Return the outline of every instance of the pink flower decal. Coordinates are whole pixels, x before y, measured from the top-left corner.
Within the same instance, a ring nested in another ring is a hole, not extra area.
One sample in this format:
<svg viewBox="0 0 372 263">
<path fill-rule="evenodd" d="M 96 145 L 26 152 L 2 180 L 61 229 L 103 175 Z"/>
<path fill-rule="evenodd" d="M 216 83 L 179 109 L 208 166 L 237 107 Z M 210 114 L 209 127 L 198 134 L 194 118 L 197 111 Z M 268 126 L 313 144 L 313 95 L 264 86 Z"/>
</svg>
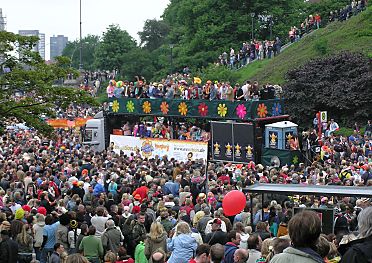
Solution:
<svg viewBox="0 0 372 263">
<path fill-rule="evenodd" d="M 244 117 L 245 117 L 247 113 L 246 108 L 244 104 L 239 104 L 236 109 L 236 113 L 239 118 L 244 119 Z"/>
</svg>

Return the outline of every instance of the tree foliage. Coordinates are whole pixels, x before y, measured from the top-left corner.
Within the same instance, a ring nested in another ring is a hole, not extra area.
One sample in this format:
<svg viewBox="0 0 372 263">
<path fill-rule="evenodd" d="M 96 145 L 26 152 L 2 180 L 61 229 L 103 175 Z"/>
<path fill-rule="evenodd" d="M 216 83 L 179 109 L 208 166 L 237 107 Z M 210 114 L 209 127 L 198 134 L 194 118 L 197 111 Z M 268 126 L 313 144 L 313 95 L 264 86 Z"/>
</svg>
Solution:
<svg viewBox="0 0 372 263">
<path fill-rule="evenodd" d="M 82 39 L 82 62 L 84 70 L 94 71 L 95 69 L 94 64 L 95 60 L 95 56 L 96 50 L 100 42 L 99 36 L 93 35 L 88 35 Z M 71 62 L 71 66 L 77 69 L 79 68 L 80 58 L 79 47 L 80 49 L 80 43 L 79 39 L 74 41 L 70 42 L 69 41 L 63 51 L 62 55 L 70 58 Z"/>
<path fill-rule="evenodd" d="M 287 83 L 284 88 L 285 96 L 288 106 L 287 112 L 302 122 L 310 122 L 317 111 L 328 111 L 328 115 L 335 119 L 340 123 L 349 124 L 354 121 L 366 119 L 371 116 L 372 112 L 371 104 L 372 98 L 372 94 L 370 84 L 372 83 L 371 66 L 371 59 L 360 54 L 350 53 L 343 53 L 336 55 L 311 61 L 303 66 L 291 71 L 287 73 Z"/>
<path fill-rule="evenodd" d="M 33 52 L 32 48 L 39 39 L 35 37 L 26 37 L 4 31 L 0 33 L 0 68 L 3 69 L 0 75 L 0 122 L 9 117 L 16 117 L 20 122 L 24 122 L 46 134 L 51 134 L 52 128 L 39 118 L 40 114 L 45 114 L 49 116 L 54 116 L 54 108 L 57 106 L 65 108 L 72 102 L 79 104 L 82 103 L 94 104 L 94 100 L 80 89 L 75 88 L 59 87 L 52 84 L 57 80 L 63 78 L 71 71 L 69 66 L 70 60 L 65 57 L 56 57 L 56 62 L 50 65 L 46 64 L 37 52 Z M 20 98 L 15 97 L 16 92 L 21 92 L 27 95 Z"/>
<path fill-rule="evenodd" d="M 138 33 L 139 36 L 141 41 L 140 46 L 142 46 L 147 50 L 152 51 L 158 48 L 163 44 L 164 44 L 167 36 L 169 32 L 169 25 L 164 22 L 163 20 L 149 19 L 150 20 L 146 20 L 143 29 L 143 31 L 139 32 Z"/>
<path fill-rule="evenodd" d="M 136 47 L 136 43 L 134 39 L 129 35 L 127 31 L 123 30 L 117 25 L 110 25 L 107 29 L 107 31 L 103 33 L 103 37 L 101 42 L 98 47 L 95 55 L 96 57 L 95 65 L 98 69 L 107 70 L 120 70 L 123 65 L 126 61 L 124 55 Z"/>
</svg>

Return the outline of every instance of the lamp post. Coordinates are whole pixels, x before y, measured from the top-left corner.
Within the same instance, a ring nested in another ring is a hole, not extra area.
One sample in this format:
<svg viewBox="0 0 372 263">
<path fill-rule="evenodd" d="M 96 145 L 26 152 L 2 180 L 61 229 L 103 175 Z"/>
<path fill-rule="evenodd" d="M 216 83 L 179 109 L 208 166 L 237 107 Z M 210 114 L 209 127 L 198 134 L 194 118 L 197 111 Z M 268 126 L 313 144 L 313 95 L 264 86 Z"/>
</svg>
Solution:
<svg viewBox="0 0 372 263">
<path fill-rule="evenodd" d="M 83 68 L 82 59 L 82 0 L 80 0 L 80 51 L 79 58 L 80 56 L 79 65 L 79 70 L 80 72 Z"/>
<path fill-rule="evenodd" d="M 70 67 L 72 67 L 73 61 L 73 56 L 74 56 L 77 49 L 79 47 L 80 51 L 80 58 L 79 71 L 80 69 L 80 65 L 82 69 L 82 55 L 81 48 L 84 43 L 86 45 L 90 43 L 88 42 L 84 42 L 83 44 L 80 40 L 79 46 L 77 44 L 75 47 L 71 55 L 70 60 Z"/>
<path fill-rule="evenodd" d="M 170 75 L 174 74 L 173 73 L 173 52 L 174 44 L 169 44 L 170 50 L 171 51 L 170 56 L 170 67 L 171 65 Z"/>
<path fill-rule="evenodd" d="M 270 40 L 272 40 L 272 33 L 273 19 L 272 15 L 269 16 L 269 21 L 270 35 Z"/>
<path fill-rule="evenodd" d="M 255 13 L 251 13 L 250 16 L 251 14 L 251 38 L 253 42 L 254 36 L 254 31 L 253 33 L 254 29 L 254 21 Z"/>
</svg>

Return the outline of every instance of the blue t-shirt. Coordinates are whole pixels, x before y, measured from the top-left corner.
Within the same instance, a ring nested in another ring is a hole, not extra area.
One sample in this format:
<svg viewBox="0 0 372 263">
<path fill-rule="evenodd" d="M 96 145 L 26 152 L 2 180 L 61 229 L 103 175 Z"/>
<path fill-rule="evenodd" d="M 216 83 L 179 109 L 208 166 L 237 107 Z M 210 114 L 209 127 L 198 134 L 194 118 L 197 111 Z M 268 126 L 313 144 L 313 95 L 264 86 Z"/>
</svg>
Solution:
<svg viewBox="0 0 372 263">
<path fill-rule="evenodd" d="M 53 249 L 56 242 L 55 234 L 58 227 L 60 223 L 58 222 L 55 223 L 51 225 L 45 225 L 43 231 L 43 236 L 46 236 L 47 238 L 47 239 L 46 243 L 44 247 L 48 249 Z"/>
</svg>

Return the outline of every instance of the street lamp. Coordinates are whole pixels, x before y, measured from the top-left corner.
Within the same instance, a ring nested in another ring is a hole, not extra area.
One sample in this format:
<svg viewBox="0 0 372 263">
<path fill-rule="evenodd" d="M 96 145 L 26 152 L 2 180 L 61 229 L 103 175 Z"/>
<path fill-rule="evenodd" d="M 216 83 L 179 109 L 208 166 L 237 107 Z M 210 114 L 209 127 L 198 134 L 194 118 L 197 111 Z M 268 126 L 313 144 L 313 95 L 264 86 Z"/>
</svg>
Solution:
<svg viewBox="0 0 372 263">
<path fill-rule="evenodd" d="M 171 50 L 170 59 L 171 68 L 170 75 L 174 74 L 173 73 L 173 52 L 174 44 L 169 44 L 170 50 Z"/>
<path fill-rule="evenodd" d="M 80 52 L 79 57 L 80 55 L 79 66 L 79 70 L 80 72 L 83 68 L 82 59 L 82 1 L 80 0 Z"/>
<path fill-rule="evenodd" d="M 253 19 L 255 14 L 253 13 L 251 13 L 252 23 L 252 36 L 251 34 L 252 42 L 254 38 L 253 29 Z"/>
<path fill-rule="evenodd" d="M 272 32 L 273 20 L 273 16 L 271 15 L 267 18 L 269 18 L 269 22 L 270 32 L 270 40 L 272 40 Z"/>
<path fill-rule="evenodd" d="M 80 52 L 80 58 L 79 71 L 80 69 L 80 65 L 82 69 L 82 54 L 81 50 L 82 52 L 81 48 L 83 44 L 86 44 L 86 45 L 90 43 L 88 42 L 83 42 L 83 43 L 80 41 L 79 45 L 80 46 L 76 45 L 71 55 L 70 60 L 70 67 L 72 67 L 73 61 L 73 57 L 77 49 L 79 46 Z"/>
</svg>

